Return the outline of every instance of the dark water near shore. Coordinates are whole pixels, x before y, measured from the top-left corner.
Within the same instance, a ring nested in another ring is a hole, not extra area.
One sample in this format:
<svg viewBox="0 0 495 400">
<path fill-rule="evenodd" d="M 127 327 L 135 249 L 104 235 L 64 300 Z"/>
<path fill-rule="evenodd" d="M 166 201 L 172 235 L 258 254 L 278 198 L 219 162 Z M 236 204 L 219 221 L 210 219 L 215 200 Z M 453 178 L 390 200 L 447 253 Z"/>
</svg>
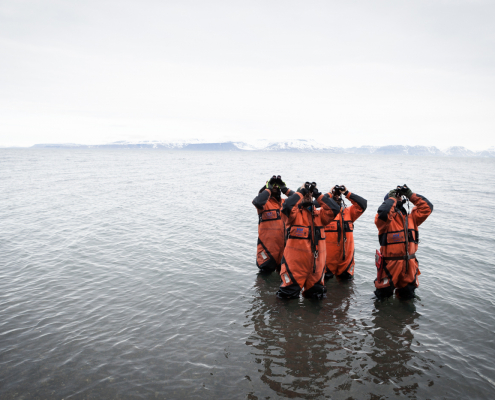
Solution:
<svg viewBox="0 0 495 400">
<path fill-rule="evenodd" d="M 170 398 L 273 399 L 278 398 L 387 399 L 400 398 L 421 399 L 491 399 L 495 390 L 495 255 L 495 159 L 485 159 L 358 156 L 318 154 L 175 152 L 144 150 L 28 150 L 0 150 L 0 399 Z M 328 297 L 320 303 L 303 299 L 286 302 L 276 299 L 278 276 L 258 277 L 255 262 L 257 216 L 251 201 L 267 177 L 280 172 L 292 189 L 308 179 L 327 189 L 338 183 L 368 199 L 368 211 L 356 222 L 356 281 L 349 283 L 328 281 Z M 402 182 L 429 199 L 436 209 L 420 229 L 420 286 L 415 300 L 376 302 L 373 295 L 374 251 L 379 246 L 373 217 L 386 192 Z"/>
</svg>

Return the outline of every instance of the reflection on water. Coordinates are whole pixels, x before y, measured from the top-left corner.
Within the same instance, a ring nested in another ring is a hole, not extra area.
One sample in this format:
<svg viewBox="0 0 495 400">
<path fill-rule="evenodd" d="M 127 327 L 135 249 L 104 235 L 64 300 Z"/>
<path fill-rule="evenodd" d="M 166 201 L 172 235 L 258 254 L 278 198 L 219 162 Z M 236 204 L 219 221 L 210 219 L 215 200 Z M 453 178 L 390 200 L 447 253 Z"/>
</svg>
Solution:
<svg viewBox="0 0 495 400">
<path fill-rule="evenodd" d="M 373 341 L 373 347 L 371 351 L 371 358 L 376 364 L 368 371 L 375 378 L 375 383 L 393 383 L 395 395 L 406 395 L 413 398 L 418 388 L 418 383 L 413 380 L 414 375 L 423 375 L 422 368 L 429 368 L 425 365 L 419 366 L 417 362 L 418 358 L 411 346 L 414 339 L 414 332 L 420 326 L 414 321 L 420 316 L 417 312 L 413 300 L 403 301 L 375 301 L 375 309 L 372 314 L 374 327 L 372 331 Z"/>
<path fill-rule="evenodd" d="M 255 286 L 257 295 L 252 302 L 252 307 L 246 313 L 252 321 L 254 332 L 245 343 L 253 347 L 252 353 L 259 366 L 262 381 L 281 396 L 290 397 L 303 396 L 308 394 L 308 387 L 312 390 L 314 394 L 321 394 L 324 389 L 329 370 L 326 364 L 325 342 L 321 340 L 321 335 L 316 331 L 321 307 L 318 303 L 307 307 L 304 301 L 284 301 L 274 298 L 273 289 L 279 281 L 274 273 L 271 277 L 258 276 Z"/>
<path fill-rule="evenodd" d="M 334 398 L 362 398 L 369 395 L 386 396 L 404 396 L 408 398 L 416 398 L 419 386 L 416 378 L 429 369 L 430 360 L 424 359 L 413 350 L 414 334 L 419 326 L 416 320 L 420 317 L 413 300 L 405 301 L 394 299 L 375 303 L 371 314 L 359 318 L 349 312 L 357 303 L 354 282 L 328 281 L 329 297 L 321 303 L 305 299 L 297 301 L 284 301 L 274 297 L 279 278 L 274 274 L 268 277 L 259 275 L 255 283 L 256 294 L 246 314 L 253 330 L 246 342 L 259 367 L 262 382 L 279 396 L 290 398 L 323 398 L 330 395 Z M 433 386 L 433 378 L 428 383 Z"/>
</svg>

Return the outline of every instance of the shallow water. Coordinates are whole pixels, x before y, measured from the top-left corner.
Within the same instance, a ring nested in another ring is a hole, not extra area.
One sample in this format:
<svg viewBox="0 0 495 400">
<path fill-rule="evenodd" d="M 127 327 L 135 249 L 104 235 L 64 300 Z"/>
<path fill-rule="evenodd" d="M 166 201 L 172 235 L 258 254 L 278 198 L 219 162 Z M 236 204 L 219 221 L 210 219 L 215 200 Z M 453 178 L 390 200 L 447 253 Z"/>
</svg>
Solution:
<svg viewBox="0 0 495 400">
<path fill-rule="evenodd" d="M 492 397 L 495 387 L 495 300 L 495 216 L 495 159 L 390 157 L 284 153 L 241 153 L 122 150 L 0 149 L 0 399 L 170 398 L 261 399 L 287 398 L 317 399 L 455 398 L 484 399 Z M 355 223 L 356 273 L 354 283 L 328 282 L 328 297 L 320 302 L 305 300 L 281 301 L 275 297 L 280 278 L 258 276 L 255 261 L 258 216 L 251 202 L 268 176 L 280 173 L 291 188 L 313 179 L 326 189 L 341 183 L 368 200 L 368 211 Z M 420 228 L 419 262 L 422 274 L 416 300 L 376 302 L 373 295 L 374 251 L 379 246 L 373 217 L 386 192 L 402 182 L 434 203 L 434 212 Z"/>
</svg>

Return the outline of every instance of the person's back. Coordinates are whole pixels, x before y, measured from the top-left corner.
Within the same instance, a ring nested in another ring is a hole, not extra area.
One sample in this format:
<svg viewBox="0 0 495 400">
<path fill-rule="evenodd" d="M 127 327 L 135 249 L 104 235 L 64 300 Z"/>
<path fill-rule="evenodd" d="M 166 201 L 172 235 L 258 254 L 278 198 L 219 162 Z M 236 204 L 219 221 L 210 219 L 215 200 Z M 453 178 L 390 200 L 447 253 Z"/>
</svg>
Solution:
<svg viewBox="0 0 495 400">
<path fill-rule="evenodd" d="M 375 223 L 378 229 L 381 262 L 378 266 L 378 274 L 375 280 L 375 293 L 377 297 L 387 297 L 393 294 L 394 289 L 397 289 L 397 294 L 402 298 L 413 298 L 415 289 L 419 286 L 418 276 L 420 275 L 419 266 L 416 256 L 419 240 L 419 234 L 418 227 L 426 220 L 433 210 L 433 205 L 424 197 L 414 193 L 405 185 L 389 192 L 386 196 L 375 217 Z M 409 215 L 403 206 L 402 195 L 406 196 L 415 206 Z"/>
<path fill-rule="evenodd" d="M 303 186 L 286 200 L 282 212 L 287 217 L 288 235 L 280 272 L 282 283 L 276 295 L 281 298 L 298 298 L 302 289 L 304 297 L 322 298 L 326 290 L 323 279 L 326 256 L 326 251 L 324 227 L 339 211 L 339 207 L 333 200 L 330 194 L 323 195 L 317 191 L 315 183 L 311 192 L 309 188 Z M 316 198 L 322 209 L 316 210 L 312 201 L 312 195 Z"/>
<path fill-rule="evenodd" d="M 294 192 L 287 188 L 280 176 L 276 177 L 274 175 L 259 192 L 252 203 L 256 207 L 258 214 L 258 234 L 256 263 L 261 273 L 270 273 L 276 270 L 280 271 L 280 265 L 285 245 L 285 216 L 280 212 L 285 201 L 281 197 L 281 193 L 290 195 Z"/>
<path fill-rule="evenodd" d="M 326 266 L 325 279 L 330 279 L 335 275 L 341 279 L 352 279 L 354 274 L 354 269 L 355 263 L 354 254 L 355 250 L 353 233 L 354 229 L 354 222 L 363 214 L 367 207 L 367 201 L 363 198 L 355 194 L 348 191 L 345 186 L 335 186 L 331 192 L 334 199 L 341 208 L 339 214 L 325 227 L 326 245 Z M 343 195 L 353 204 L 349 207 L 344 207 Z"/>
</svg>

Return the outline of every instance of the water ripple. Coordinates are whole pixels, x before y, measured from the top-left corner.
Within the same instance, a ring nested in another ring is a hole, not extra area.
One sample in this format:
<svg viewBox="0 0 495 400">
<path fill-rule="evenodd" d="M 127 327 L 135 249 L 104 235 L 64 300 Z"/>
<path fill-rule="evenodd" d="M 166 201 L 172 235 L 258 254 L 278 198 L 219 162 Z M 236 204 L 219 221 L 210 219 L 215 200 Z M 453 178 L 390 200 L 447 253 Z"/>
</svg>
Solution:
<svg viewBox="0 0 495 400">
<path fill-rule="evenodd" d="M 1 399 L 78 398 L 330 398 L 490 398 L 495 385 L 493 333 L 495 326 L 493 205 L 495 189 L 485 183 L 494 181 L 494 160 L 409 157 L 400 161 L 393 157 L 291 154 L 171 152 L 163 151 L 30 150 L 0 150 L 0 186 L 4 195 L 0 200 L 1 243 L 0 276 L 0 395 Z M 280 281 L 277 276 L 258 277 L 254 260 L 258 222 L 251 202 L 265 178 L 279 172 L 293 189 L 306 180 L 314 180 L 327 189 L 340 181 L 368 200 L 368 211 L 356 222 L 356 281 L 347 284 L 331 279 L 327 284 L 328 296 L 322 303 L 305 300 L 282 302 L 274 296 Z M 404 181 L 435 204 L 434 214 L 421 226 L 419 258 L 421 274 L 417 300 L 404 302 L 394 298 L 380 303 L 373 297 L 374 251 L 378 246 L 373 216 L 388 189 Z"/>
</svg>

